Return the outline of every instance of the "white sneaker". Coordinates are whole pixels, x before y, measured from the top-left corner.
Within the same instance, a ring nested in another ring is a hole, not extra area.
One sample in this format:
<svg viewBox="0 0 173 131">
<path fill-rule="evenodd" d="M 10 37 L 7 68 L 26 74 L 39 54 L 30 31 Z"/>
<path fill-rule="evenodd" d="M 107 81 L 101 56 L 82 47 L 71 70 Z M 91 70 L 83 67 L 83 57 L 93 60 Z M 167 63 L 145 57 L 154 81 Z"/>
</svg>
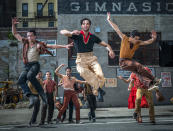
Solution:
<svg viewBox="0 0 173 131">
<path fill-rule="evenodd" d="M 152 87 L 148 89 L 148 91 L 159 90 L 159 87 L 154 85 L 153 87 L 152 85 Z"/>
</svg>

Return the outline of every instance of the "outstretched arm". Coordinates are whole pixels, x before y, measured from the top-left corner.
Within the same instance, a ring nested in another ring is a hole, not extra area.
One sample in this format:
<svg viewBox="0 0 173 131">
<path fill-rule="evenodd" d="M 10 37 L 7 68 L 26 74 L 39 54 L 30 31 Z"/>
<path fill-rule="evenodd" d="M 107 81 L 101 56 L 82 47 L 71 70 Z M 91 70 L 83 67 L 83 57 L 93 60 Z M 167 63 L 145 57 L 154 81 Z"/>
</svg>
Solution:
<svg viewBox="0 0 173 131">
<path fill-rule="evenodd" d="M 126 79 L 121 76 L 116 77 L 119 78 L 119 79 L 124 81 L 125 83 L 129 83 L 130 81 L 130 77 L 127 79 Z"/>
<path fill-rule="evenodd" d="M 157 34 L 154 30 L 151 32 L 151 36 L 152 38 L 146 41 L 140 41 L 140 43 L 138 44 L 142 45 L 146 45 L 151 44 L 157 39 Z"/>
<path fill-rule="evenodd" d="M 68 37 L 72 37 L 72 35 L 79 35 L 80 33 L 80 31 L 76 30 L 75 30 L 71 32 L 67 30 L 62 30 L 61 29 L 60 34 L 64 35 Z"/>
<path fill-rule="evenodd" d="M 113 29 L 114 29 L 121 39 L 123 39 L 124 35 L 119 29 L 117 25 L 111 21 L 110 16 L 110 12 L 108 12 L 107 15 L 107 20 Z"/>
<path fill-rule="evenodd" d="M 63 75 L 59 73 L 59 71 L 64 65 L 65 67 L 65 64 L 61 64 L 55 71 L 55 73 L 58 77 L 63 78 Z"/>
<path fill-rule="evenodd" d="M 15 25 L 19 23 L 17 20 L 17 18 L 12 18 L 12 33 L 14 36 L 18 41 L 22 41 L 22 37 L 16 30 L 16 29 Z"/>
<path fill-rule="evenodd" d="M 99 43 L 100 45 L 106 47 L 106 48 L 109 52 L 109 56 L 113 59 L 115 56 L 115 54 L 110 45 L 106 43 L 103 41 Z"/>
<path fill-rule="evenodd" d="M 83 81 L 76 79 L 75 81 L 80 84 L 86 84 L 88 82 L 84 81 Z"/>
<path fill-rule="evenodd" d="M 74 45 L 73 42 L 67 45 L 55 45 L 47 44 L 46 47 L 49 48 L 53 49 L 62 48 L 70 49 L 70 47 L 72 47 Z"/>
</svg>

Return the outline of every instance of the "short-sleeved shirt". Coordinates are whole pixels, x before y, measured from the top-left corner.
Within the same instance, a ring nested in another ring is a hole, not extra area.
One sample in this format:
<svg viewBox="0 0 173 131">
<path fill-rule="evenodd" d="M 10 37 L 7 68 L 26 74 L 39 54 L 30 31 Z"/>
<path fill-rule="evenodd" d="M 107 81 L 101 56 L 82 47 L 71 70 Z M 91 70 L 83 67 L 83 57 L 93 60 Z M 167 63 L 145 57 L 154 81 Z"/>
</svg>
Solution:
<svg viewBox="0 0 173 131">
<path fill-rule="evenodd" d="M 135 73 L 131 73 L 130 78 L 133 79 L 134 79 L 134 86 L 137 88 L 148 88 L 144 86 L 144 85 L 139 79 Z M 151 70 L 147 67 L 145 67 L 146 70 L 151 73 Z"/>
<path fill-rule="evenodd" d="M 129 38 L 126 36 L 124 36 L 121 42 L 120 53 L 120 58 L 127 58 L 131 59 L 134 55 L 135 51 L 139 48 L 139 43 L 134 44 L 129 42 Z"/>
<path fill-rule="evenodd" d="M 74 41 L 76 52 L 79 53 L 91 52 L 93 51 L 93 47 L 95 43 L 99 44 L 101 41 L 101 39 L 96 36 L 93 34 L 92 35 L 89 31 L 88 37 L 87 35 L 86 39 L 83 31 L 81 31 L 80 35 L 72 35 L 72 37 L 71 37 Z"/>
<path fill-rule="evenodd" d="M 54 80 L 44 80 L 43 83 L 44 87 L 45 86 L 47 94 L 48 93 L 53 93 L 55 89 L 56 83 Z"/>
</svg>

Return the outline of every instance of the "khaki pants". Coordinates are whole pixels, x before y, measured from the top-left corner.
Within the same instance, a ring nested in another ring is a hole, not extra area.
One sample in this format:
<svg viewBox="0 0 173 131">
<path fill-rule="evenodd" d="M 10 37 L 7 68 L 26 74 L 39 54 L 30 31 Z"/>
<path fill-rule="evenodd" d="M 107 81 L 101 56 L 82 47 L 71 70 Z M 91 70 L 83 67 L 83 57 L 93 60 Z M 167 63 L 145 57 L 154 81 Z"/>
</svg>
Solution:
<svg viewBox="0 0 173 131">
<path fill-rule="evenodd" d="M 155 120 L 154 106 L 152 96 L 152 92 L 150 91 L 147 90 L 149 89 L 138 88 L 136 93 L 135 108 L 136 113 L 138 113 L 141 117 L 141 107 L 140 107 L 142 96 L 145 95 L 149 106 L 149 112 L 150 120 L 153 121 Z"/>
<path fill-rule="evenodd" d="M 105 81 L 104 75 L 102 71 L 101 67 L 97 60 L 97 57 L 93 55 L 93 52 L 90 52 L 86 53 L 78 53 L 77 56 L 76 62 L 77 66 L 77 70 L 80 74 L 80 76 L 84 78 L 96 91 L 100 86 L 101 89 L 104 85 Z"/>
</svg>

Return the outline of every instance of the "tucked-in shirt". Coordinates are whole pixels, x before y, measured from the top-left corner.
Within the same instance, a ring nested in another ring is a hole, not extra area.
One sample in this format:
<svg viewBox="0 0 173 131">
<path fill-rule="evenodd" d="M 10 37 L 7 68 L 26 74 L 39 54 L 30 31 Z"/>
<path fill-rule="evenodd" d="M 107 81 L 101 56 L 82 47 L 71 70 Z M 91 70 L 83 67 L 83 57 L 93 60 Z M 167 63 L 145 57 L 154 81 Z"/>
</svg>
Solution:
<svg viewBox="0 0 173 131">
<path fill-rule="evenodd" d="M 44 85 L 46 89 L 45 89 L 47 93 L 53 93 L 55 89 L 56 83 L 54 80 L 44 80 L 43 85 Z"/>
<path fill-rule="evenodd" d="M 40 61 L 39 60 L 39 56 L 40 58 L 39 51 L 37 49 L 37 45 L 36 43 L 33 47 L 29 47 L 27 54 L 28 62 Z"/>
<path fill-rule="evenodd" d="M 130 78 L 133 79 L 134 79 L 134 86 L 137 88 L 149 88 L 144 86 L 144 85 L 139 79 L 135 73 L 131 73 Z M 151 73 L 151 70 L 147 67 L 145 67 L 146 70 Z"/>
<path fill-rule="evenodd" d="M 70 77 L 70 80 L 68 76 L 64 75 L 63 76 L 62 81 L 64 89 L 67 90 L 74 90 L 74 85 L 76 81 L 76 78 L 74 77 Z"/>
<path fill-rule="evenodd" d="M 78 53 L 92 52 L 93 51 L 93 47 L 95 43 L 99 44 L 101 41 L 101 39 L 96 36 L 93 34 L 92 35 L 89 31 L 88 37 L 87 35 L 86 39 L 83 31 L 81 31 L 80 35 L 72 35 L 72 37 L 71 37 L 74 41 L 74 45 L 77 53 Z"/>
<path fill-rule="evenodd" d="M 120 53 L 120 58 L 127 58 L 131 59 L 134 55 L 135 51 L 139 48 L 139 43 L 134 44 L 129 42 L 129 38 L 126 36 L 124 36 L 121 42 Z"/>
</svg>

